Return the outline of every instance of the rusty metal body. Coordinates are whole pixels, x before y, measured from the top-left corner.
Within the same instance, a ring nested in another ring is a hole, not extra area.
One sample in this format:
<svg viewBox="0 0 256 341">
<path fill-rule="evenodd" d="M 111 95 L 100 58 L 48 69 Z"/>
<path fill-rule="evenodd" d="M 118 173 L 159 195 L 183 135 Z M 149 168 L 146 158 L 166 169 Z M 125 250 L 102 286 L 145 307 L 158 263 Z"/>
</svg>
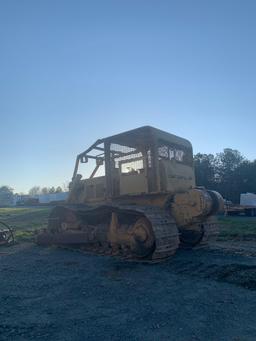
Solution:
<svg viewBox="0 0 256 341">
<path fill-rule="evenodd" d="M 107 138 L 99 140 L 84 152 L 77 156 L 73 177 L 70 186 L 70 193 L 66 207 L 58 207 L 54 209 L 50 217 L 48 230 L 38 235 L 38 244 L 74 245 L 100 253 L 107 254 L 112 253 L 130 258 L 151 259 L 161 259 L 174 254 L 180 242 L 186 246 L 192 246 L 204 240 L 209 231 L 213 231 L 211 217 L 222 208 L 223 201 L 220 195 L 216 192 L 196 187 L 193 163 L 193 155 L 191 143 L 184 139 L 151 127 L 146 126 Z M 84 176 L 80 174 L 80 169 L 83 164 L 87 165 Z M 90 167 L 91 160 L 95 163 L 94 167 Z"/>
</svg>

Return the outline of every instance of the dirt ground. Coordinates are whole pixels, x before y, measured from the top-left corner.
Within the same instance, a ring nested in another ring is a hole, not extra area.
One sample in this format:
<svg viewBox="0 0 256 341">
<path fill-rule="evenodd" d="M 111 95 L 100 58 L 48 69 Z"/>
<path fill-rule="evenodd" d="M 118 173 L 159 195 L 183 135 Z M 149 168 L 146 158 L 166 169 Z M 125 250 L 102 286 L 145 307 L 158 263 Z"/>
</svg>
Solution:
<svg viewBox="0 0 256 341">
<path fill-rule="evenodd" d="M 220 341 L 233 341 L 256 340 L 256 321 L 255 317 L 256 297 L 256 241 L 221 240 L 207 247 L 190 250 L 179 250 L 174 257 L 160 264 L 152 265 L 121 261 L 111 257 L 102 257 L 74 251 L 39 247 L 30 242 L 21 241 L 14 246 L 0 248 L 0 340 L 164 340 L 187 341 L 199 340 Z"/>
</svg>

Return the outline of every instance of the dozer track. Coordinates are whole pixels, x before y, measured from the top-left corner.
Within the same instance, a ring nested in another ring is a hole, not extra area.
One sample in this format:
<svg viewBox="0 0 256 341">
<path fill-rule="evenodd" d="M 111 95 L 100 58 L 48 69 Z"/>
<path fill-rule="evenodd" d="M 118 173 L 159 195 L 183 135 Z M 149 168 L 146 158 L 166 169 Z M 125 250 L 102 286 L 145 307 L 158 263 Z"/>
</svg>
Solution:
<svg viewBox="0 0 256 341">
<path fill-rule="evenodd" d="M 216 241 L 217 238 L 219 234 L 219 226 L 217 218 L 214 216 L 210 216 L 204 224 L 204 235 L 201 242 L 202 245 L 207 243 Z"/>
<path fill-rule="evenodd" d="M 41 245 L 56 245 L 62 247 L 72 247 L 77 248 L 94 253 L 104 255 L 113 255 L 125 259 L 131 259 L 143 261 L 159 261 L 171 256 L 175 253 L 179 246 L 179 233 L 175 221 L 165 210 L 155 207 L 105 205 L 93 208 L 82 208 L 78 205 L 74 206 L 59 206 L 55 207 L 50 215 L 47 229 L 38 234 L 37 239 L 37 243 Z"/>
<path fill-rule="evenodd" d="M 204 246 L 209 243 L 212 242 L 216 241 L 217 238 L 219 233 L 219 228 L 217 218 L 213 216 L 207 218 L 204 222 L 198 223 L 185 228 L 180 228 L 180 246 L 183 248 L 189 248 L 194 247 L 199 245 Z"/>
</svg>

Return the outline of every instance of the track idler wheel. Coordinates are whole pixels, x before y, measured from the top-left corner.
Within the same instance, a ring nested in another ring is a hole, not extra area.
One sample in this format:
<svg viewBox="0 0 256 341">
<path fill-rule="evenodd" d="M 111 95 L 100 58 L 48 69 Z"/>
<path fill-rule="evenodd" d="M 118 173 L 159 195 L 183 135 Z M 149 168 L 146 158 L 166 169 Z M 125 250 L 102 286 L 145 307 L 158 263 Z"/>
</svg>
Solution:
<svg viewBox="0 0 256 341">
<path fill-rule="evenodd" d="M 180 246 L 184 248 L 191 248 L 199 244 L 202 240 L 204 236 L 205 232 L 203 224 L 199 224 L 194 227 L 195 228 L 191 228 L 185 229 L 186 228 L 180 229 Z"/>
<path fill-rule="evenodd" d="M 137 219 L 131 230 L 131 237 L 132 235 L 131 244 L 131 252 L 138 257 L 145 257 L 149 255 L 154 251 L 155 245 L 155 240 L 151 225 L 148 219 L 144 217 Z"/>
<path fill-rule="evenodd" d="M 109 240 L 114 253 L 118 253 L 118 250 L 124 250 L 127 256 L 138 258 L 145 258 L 150 256 L 153 252 L 155 248 L 155 239 L 151 224 L 148 219 L 144 217 L 140 217 L 135 221 L 133 225 L 128 226 L 119 224 L 117 213 L 113 212 L 112 215 L 109 234 Z"/>
<path fill-rule="evenodd" d="M 186 248 L 190 248 L 195 246 L 199 244 L 203 244 L 216 241 L 219 232 L 218 223 L 217 219 L 214 217 L 209 217 L 205 222 L 200 224 L 200 223 L 192 225 L 186 228 L 181 228 L 179 232 L 180 232 L 180 238 L 181 246 Z"/>
</svg>

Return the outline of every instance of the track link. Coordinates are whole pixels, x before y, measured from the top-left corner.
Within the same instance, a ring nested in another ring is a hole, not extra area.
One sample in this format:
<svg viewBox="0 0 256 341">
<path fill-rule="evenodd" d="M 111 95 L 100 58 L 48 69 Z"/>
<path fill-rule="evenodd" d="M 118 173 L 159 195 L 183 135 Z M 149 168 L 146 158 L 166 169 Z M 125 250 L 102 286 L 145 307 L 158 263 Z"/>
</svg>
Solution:
<svg viewBox="0 0 256 341">
<path fill-rule="evenodd" d="M 203 244 L 216 241 L 217 238 L 219 233 L 219 226 L 217 218 L 214 216 L 211 217 L 210 216 L 204 224 L 204 235 L 201 242 Z"/>
</svg>

